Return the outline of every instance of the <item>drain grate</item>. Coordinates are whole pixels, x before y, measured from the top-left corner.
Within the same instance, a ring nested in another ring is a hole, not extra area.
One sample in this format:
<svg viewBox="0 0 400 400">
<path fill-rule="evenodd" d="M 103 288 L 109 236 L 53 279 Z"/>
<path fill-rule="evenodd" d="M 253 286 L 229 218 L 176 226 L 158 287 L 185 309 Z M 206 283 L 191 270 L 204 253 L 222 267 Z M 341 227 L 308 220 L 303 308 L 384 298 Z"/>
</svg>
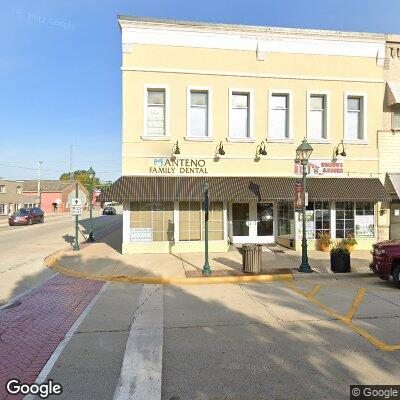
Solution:
<svg viewBox="0 0 400 400">
<path fill-rule="evenodd" d="M 5 310 L 15 308 L 21 305 L 22 303 L 20 301 L 16 301 L 7 306 L 2 309 Z"/>
</svg>

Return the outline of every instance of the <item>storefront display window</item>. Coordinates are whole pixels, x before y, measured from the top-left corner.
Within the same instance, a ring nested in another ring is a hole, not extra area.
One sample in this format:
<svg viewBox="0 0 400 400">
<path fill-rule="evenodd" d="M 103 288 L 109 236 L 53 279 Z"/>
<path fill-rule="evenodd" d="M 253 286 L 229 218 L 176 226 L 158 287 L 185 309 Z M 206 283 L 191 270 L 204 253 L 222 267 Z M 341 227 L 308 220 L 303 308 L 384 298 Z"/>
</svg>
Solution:
<svg viewBox="0 0 400 400">
<path fill-rule="evenodd" d="M 330 202 L 315 202 L 315 207 L 314 211 L 315 217 L 315 237 L 318 238 L 322 233 L 330 234 Z"/>
<path fill-rule="evenodd" d="M 356 238 L 375 238 L 375 225 L 374 204 L 372 203 L 357 203 L 356 206 L 355 222 Z"/>
<path fill-rule="evenodd" d="M 199 202 L 179 202 L 179 241 L 197 241 L 204 240 L 204 223 L 205 219 L 204 204 Z M 209 207 L 209 240 L 223 240 L 224 236 L 223 213 L 223 202 L 210 202 Z"/>
<path fill-rule="evenodd" d="M 336 202 L 336 238 L 344 239 L 348 237 L 348 235 L 354 235 L 354 202 Z"/>
<path fill-rule="evenodd" d="M 294 235 L 294 211 L 292 203 L 280 203 L 278 206 L 278 236 L 290 235 Z"/>
<path fill-rule="evenodd" d="M 134 241 L 174 241 L 174 229 L 173 202 L 131 202 L 130 209 L 131 210 L 130 217 L 131 235 L 134 235 Z"/>
</svg>

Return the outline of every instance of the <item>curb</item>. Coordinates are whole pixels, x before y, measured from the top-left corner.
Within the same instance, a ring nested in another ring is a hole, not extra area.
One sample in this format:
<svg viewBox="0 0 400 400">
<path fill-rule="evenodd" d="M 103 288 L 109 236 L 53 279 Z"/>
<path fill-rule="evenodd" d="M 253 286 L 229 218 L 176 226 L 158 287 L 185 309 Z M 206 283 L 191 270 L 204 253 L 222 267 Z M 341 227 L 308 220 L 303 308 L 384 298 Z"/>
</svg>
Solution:
<svg viewBox="0 0 400 400">
<path fill-rule="evenodd" d="M 83 279 L 117 282 L 140 284 L 182 285 L 220 284 L 248 283 L 282 281 L 293 281 L 293 274 L 260 275 L 238 276 L 215 277 L 199 278 L 178 278 L 156 277 L 142 277 L 122 275 L 111 275 L 89 274 L 73 270 L 65 267 L 60 264 L 58 256 L 66 250 L 64 249 L 51 254 L 44 259 L 44 263 L 48 268 L 65 275 Z"/>
</svg>

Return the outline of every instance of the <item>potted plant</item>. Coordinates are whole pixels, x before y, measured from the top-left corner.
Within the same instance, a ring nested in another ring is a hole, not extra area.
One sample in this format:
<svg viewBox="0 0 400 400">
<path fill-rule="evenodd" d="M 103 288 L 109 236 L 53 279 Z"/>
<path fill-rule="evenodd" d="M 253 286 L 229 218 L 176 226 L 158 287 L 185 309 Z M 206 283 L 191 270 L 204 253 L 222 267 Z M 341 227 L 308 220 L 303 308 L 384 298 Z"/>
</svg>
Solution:
<svg viewBox="0 0 400 400">
<path fill-rule="evenodd" d="M 347 238 L 343 239 L 343 241 L 342 241 L 345 247 L 350 253 L 354 251 L 354 247 L 357 243 L 357 241 L 354 236 L 353 234 L 348 234 Z"/>
<path fill-rule="evenodd" d="M 349 250 L 345 247 L 339 244 L 332 248 L 330 252 L 331 270 L 336 273 L 338 272 L 341 273 L 350 272 L 351 268 L 350 258 L 350 254 Z"/>
<path fill-rule="evenodd" d="M 317 239 L 319 247 L 323 252 L 329 252 L 330 246 L 332 244 L 332 240 L 330 234 L 328 233 L 322 233 Z"/>
</svg>

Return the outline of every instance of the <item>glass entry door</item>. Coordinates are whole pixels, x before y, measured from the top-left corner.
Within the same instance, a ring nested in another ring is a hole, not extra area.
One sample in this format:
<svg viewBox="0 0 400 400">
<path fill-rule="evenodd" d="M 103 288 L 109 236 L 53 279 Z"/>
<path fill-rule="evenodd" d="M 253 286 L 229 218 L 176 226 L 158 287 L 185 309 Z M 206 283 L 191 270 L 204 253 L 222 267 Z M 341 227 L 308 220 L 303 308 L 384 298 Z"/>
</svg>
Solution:
<svg viewBox="0 0 400 400">
<path fill-rule="evenodd" d="M 274 243 L 274 207 L 273 203 L 259 203 L 253 202 L 251 203 L 232 203 L 232 210 L 231 214 L 232 222 L 232 230 L 231 234 L 233 243 Z"/>
</svg>

